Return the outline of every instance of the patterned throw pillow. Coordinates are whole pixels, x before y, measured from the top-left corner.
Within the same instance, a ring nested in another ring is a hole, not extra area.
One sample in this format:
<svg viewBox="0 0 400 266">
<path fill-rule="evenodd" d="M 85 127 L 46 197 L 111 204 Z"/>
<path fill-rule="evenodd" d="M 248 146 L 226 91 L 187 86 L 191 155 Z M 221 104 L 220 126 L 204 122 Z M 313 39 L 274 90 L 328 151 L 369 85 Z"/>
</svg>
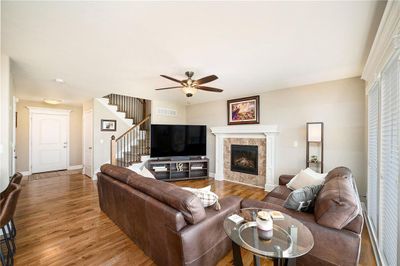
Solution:
<svg viewBox="0 0 400 266">
<path fill-rule="evenodd" d="M 323 186 L 324 185 L 312 185 L 310 186 L 306 186 L 302 188 L 292 191 L 284 203 L 284 207 L 286 208 L 304 212 L 309 212 L 313 210 L 314 208 L 314 202 L 317 195 Z"/>
<path fill-rule="evenodd" d="M 216 210 L 220 210 L 222 208 L 221 207 L 218 201 L 218 196 L 214 193 L 210 191 L 211 187 L 212 186 L 207 186 L 207 187 L 196 189 L 197 188 L 183 187 L 181 188 L 191 192 L 197 196 L 201 201 L 203 205 L 204 208 L 209 207 L 214 205 L 214 209 Z"/>
</svg>

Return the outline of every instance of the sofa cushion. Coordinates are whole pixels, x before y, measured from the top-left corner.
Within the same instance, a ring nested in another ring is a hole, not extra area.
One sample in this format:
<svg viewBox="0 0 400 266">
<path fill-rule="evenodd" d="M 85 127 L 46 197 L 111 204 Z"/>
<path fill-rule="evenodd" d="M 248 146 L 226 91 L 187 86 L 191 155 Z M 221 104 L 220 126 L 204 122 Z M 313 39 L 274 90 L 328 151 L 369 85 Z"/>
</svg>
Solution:
<svg viewBox="0 0 400 266">
<path fill-rule="evenodd" d="M 285 199 L 284 206 L 286 208 L 291 209 L 299 211 L 304 211 L 308 212 L 313 210 L 314 206 L 314 202 L 317 195 L 321 189 L 323 185 L 315 185 L 313 186 L 307 186 L 300 189 L 295 190 L 291 192 L 286 200 Z"/>
<path fill-rule="evenodd" d="M 267 197 L 274 197 L 279 199 L 286 200 L 289 195 L 292 191 L 292 190 L 283 185 L 282 185 L 275 187 L 272 191 L 267 194 Z"/>
<path fill-rule="evenodd" d="M 272 204 L 279 205 L 283 207 L 284 203 L 284 199 L 282 199 L 274 197 L 269 197 L 268 195 L 262 200 L 265 202 L 271 203 Z"/>
<path fill-rule="evenodd" d="M 315 204 L 314 215 L 317 223 L 325 226 L 337 229 L 341 229 L 351 222 L 359 213 L 359 206 L 356 191 L 354 190 L 350 170 L 341 166 L 339 170 L 336 168 L 329 173 L 325 183 L 318 195 Z"/>
<path fill-rule="evenodd" d="M 325 182 L 329 182 L 328 181 L 337 177 L 347 178 L 348 179 L 352 179 L 352 173 L 350 169 L 346 167 L 340 166 L 342 167 L 337 167 L 328 172 L 328 173 L 325 178 Z"/>
<path fill-rule="evenodd" d="M 186 221 L 191 224 L 195 224 L 205 219 L 206 215 L 205 210 L 199 198 L 192 193 L 184 190 L 173 184 L 153 179 L 143 177 L 128 169 L 121 167 L 106 164 L 101 167 L 101 172 L 118 180 L 125 183 L 134 188 L 176 209 L 182 213 Z"/>
</svg>

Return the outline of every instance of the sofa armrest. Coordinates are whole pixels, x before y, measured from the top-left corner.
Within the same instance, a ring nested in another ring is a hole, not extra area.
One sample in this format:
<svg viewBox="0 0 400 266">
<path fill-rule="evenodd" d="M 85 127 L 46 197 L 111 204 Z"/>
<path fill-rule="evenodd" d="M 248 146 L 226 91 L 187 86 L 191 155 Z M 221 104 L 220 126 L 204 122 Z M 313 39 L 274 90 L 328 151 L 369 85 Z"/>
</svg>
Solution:
<svg viewBox="0 0 400 266">
<path fill-rule="evenodd" d="M 279 178 L 279 185 L 285 185 L 295 176 L 293 175 L 281 175 Z"/>
<path fill-rule="evenodd" d="M 232 213 L 239 211 L 240 207 L 241 198 L 236 196 L 231 196 L 218 200 L 222 208 L 218 211 L 211 207 L 206 209 L 206 218 L 197 224 L 187 226 L 179 232 L 181 236 L 183 250 L 190 250 L 190 252 L 183 252 L 184 260 L 186 264 L 190 264 L 199 259 L 223 241 L 227 241 L 228 236 L 225 233 L 223 225 L 224 219 Z"/>
</svg>

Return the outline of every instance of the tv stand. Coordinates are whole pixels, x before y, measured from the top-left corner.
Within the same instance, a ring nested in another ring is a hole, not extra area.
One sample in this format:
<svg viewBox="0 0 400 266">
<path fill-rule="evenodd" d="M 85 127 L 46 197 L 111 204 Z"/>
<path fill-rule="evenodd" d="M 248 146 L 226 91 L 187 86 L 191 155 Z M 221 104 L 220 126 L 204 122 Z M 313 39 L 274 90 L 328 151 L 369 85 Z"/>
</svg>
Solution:
<svg viewBox="0 0 400 266">
<path fill-rule="evenodd" d="M 209 177 L 209 159 L 207 158 L 202 159 L 201 157 L 183 158 L 180 159 L 175 157 L 176 158 L 151 159 L 148 161 L 149 169 L 156 179 L 166 181 L 194 180 L 197 179 L 204 179 Z"/>
</svg>

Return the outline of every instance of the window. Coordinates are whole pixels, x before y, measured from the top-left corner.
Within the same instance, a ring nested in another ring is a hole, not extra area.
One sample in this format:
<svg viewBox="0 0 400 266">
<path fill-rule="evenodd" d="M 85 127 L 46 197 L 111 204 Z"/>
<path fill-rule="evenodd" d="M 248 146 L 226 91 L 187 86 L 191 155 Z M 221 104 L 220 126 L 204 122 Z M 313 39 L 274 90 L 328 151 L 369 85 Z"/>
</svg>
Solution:
<svg viewBox="0 0 400 266">
<path fill-rule="evenodd" d="M 397 265 L 397 260 L 398 244 L 397 246 L 399 222 L 398 215 L 399 196 L 398 198 L 399 187 L 398 183 L 399 179 L 399 125 L 400 114 L 399 85 L 399 63 L 396 55 L 389 63 L 382 73 L 381 86 L 381 177 L 381 211 L 382 233 L 379 238 L 381 241 L 380 245 L 382 253 L 389 265 Z"/>
<path fill-rule="evenodd" d="M 400 203 L 399 199 L 400 152 L 400 68 L 399 53 L 396 53 L 382 71 L 380 80 L 374 84 L 368 93 L 368 192 L 367 196 L 368 214 L 369 219 L 373 233 L 378 239 L 378 245 L 382 258 L 387 265 L 398 265 L 400 261 L 397 256 L 400 252 L 400 245 L 398 245 L 400 230 L 399 208 Z"/>
<path fill-rule="evenodd" d="M 368 215 L 371 221 L 372 229 L 375 236 L 377 236 L 378 224 L 378 212 L 379 186 L 378 149 L 379 127 L 379 85 L 377 82 L 370 90 L 368 96 L 368 182 L 367 201 Z"/>
</svg>

